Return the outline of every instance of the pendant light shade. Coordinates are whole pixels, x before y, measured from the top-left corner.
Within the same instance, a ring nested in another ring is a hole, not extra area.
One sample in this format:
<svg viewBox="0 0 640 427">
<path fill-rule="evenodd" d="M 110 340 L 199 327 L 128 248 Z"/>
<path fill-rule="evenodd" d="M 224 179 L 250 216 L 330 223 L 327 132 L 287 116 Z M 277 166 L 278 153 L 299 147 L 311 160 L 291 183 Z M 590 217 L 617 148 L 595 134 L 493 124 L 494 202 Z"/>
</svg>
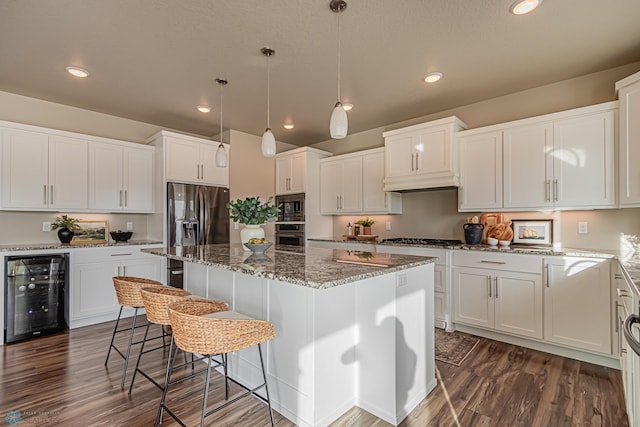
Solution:
<svg viewBox="0 0 640 427">
<path fill-rule="evenodd" d="M 261 53 L 266 56 L 267 60 L 267 127 L 262 137 L 261 150 L 264 157 L 274 157 L 276 153 L 276 143 L 275 138 L 270 128 L 270 77 L 269 58 L 275 54 L 275 50 L 265 47 L 261 49 Z"/>
<path fill-rule="evenodd" d="M 217 78 L 216 81 L 220 88 L 220 143 L 216 151 L 215 160 L 217 167 L 227 167 L 228 162 L 228 158 L 226 150 L 222 142 L 223 136 L 223 87 L 228 83 L 227 80 Z"/>
<path fill-rule="evenodd" d="M 346 1 L 342 0 L 332 0 L 330 3 L 330 9 L 334 12 L 338 14 L 338 46 L 337 69 L 337 101 L 332 112 L 329 126 L 330 134 L 332 139 L 341 139 L 346 137 L 348 130 L 348 118 L 341 102 L 341 27 L 340 14 L 346 9 L 347 5 Z"/>
<path fill-rule="evenodd" d="M 336 139 L 341 139 L 346 137 L 348 130 L 348 120 L 346 111 L 345 111 L 341 102 L 337 102 L 332 112 L 330 122 L 330 132 L 331 138 Z"/>
</svg>

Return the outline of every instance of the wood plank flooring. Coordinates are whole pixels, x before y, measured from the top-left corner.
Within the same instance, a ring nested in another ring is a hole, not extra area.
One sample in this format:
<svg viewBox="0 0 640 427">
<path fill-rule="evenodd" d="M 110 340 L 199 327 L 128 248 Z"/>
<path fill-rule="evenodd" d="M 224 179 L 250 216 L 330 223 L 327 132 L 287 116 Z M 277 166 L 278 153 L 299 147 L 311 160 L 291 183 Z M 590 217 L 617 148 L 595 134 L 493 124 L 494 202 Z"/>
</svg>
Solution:
<svg viewBox="0 0 640 427">
<path fill-rule="evenodd" d="M 615 370 L 481 338 L 479 345 L 460 367 L 437 362 L 438 387 L 402 422 L 402 426 L 599 426 L 627 427 L 620 372 Z M 20 343 L 3 346 L 0 352 L 0 425 L 9 425 L 3 420 L 9 411 L 20 411 L 22 421 L 17 427 L 39 425 L 68 426 L 153 426 L 161 391 L 138 375 L 132 396 L 119 388 L 123 360 L 113 352 L 107 368 L 103 364 L 114 322 L 110 322 Z M 249 397 L 208 418 L 207 426 L 268 426 L 269 420 L 266 405 L 254 398 Z M 180 414 L 188 425 L 199 425 L 203 376 L 186 381 L 172 391 L 168 405 Z M 385 422 L 358 408 L 353 408 L 332 425 L 339 427 L 389 426 Z M 143 357 L 143 368 L 161 382 L 166 362 L 159 351 Z M 211 406 L 220 399 L 223 388 L 220 376 L 214 374 L 210 400 Z M 274 412 L 277 426 L 294 426 L 291 422 Z M 169 416 L 165 416 L 164 426 L 178 425 Z M 128 386 L 135 360 L 129 365 Z M 127 338 L 123 336 L 118 341 L 123 348 Z M 241 391 L 234 387 L 231 394 Z"/>
</svg>

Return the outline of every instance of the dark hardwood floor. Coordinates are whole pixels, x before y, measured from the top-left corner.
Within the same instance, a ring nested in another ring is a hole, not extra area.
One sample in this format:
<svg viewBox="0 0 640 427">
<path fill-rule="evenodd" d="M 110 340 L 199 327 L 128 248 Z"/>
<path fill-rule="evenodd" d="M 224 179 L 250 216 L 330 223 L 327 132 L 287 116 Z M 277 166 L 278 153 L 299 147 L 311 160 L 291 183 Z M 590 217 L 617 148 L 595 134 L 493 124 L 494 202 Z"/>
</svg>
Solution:
<svg viewBox="0 0 640 427">
<path fill-rule="evenodd" d="M 627 426 L 622 390 L 622 383 L 619 371 L 481 338 L 479 345 L 460 367 L 437 362 L 439 386 L 402 422 L 401 426 Z M 10 411 L 19 411 L 22 421 L 17 426 L 53 425 L 57 426 L 153 426 L 161 391 L 139 376 L 131 397 L 119 387 L 123 360 L 113 353 L 106 368 L 104 362 L 113 324 L 109 322 L 34 340 L 3 346 L 0 352 L 0 425 L 9 425 L 4 419 Z M 270 423 L 266 406 L 256 399 L 249 397 L 208 418 L 207 426 L 266 426 Z M 183 416 L 188 425 L 199 425 L 203 377 L 186 381 L 172 392 L 168 404 Z M 382 426 L 388 424 L 360 409 L 354 408 L 335 422 L 333 426 Z M 158 352 L 144 359 L 144 369 L 161 381 L 167 359 L 161 360 Z M 220 375 L 215 375 L 210 402 L 215 402 L 223 389 Z M 277 426 L 293 426 L 288 420 L 274 412 Z M 164 426 L 178 425 L 169 416 L 165 416 Z M 121 346 L 127 342 L 123 335 L 119 340 Z M 239 392 L 236 386 L 231 393 Z"/>
</svg>

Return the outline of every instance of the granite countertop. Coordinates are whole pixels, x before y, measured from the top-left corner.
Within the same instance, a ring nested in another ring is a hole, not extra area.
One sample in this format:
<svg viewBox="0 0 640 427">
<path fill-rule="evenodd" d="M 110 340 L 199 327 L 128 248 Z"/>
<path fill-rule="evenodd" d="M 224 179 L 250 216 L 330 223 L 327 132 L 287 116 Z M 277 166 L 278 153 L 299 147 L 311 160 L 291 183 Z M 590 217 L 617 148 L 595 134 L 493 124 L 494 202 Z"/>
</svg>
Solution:
<svg viewBox="0 0 640 427">
<path fill-rule="evenodd" d="M 359 240 L 347 240 L 343 238 L 309 238 L 308 241 L 350 243 L 355 245 L 362 244 L 386 246 L 425 248 L 449 250 L 483 251 L 501 253 L 527 254 L 540 255 L 567 256 L 592 257 L 595 258 L 614 258 L 618 256 L 617 251 L 605 250 L 588 250 L 569 248 L 535 247 L 523 245 L 514 245 L 506 247 L 483 245 L 470 245 L 466 244 L 454 245 L 435 245 L 413 244 Z"/>
<path fill-rule="evenodd" d="M 436 258 L 415 256 L 339 250 L 320 248 L 309 248 L 285 246 L 277 246 L 270 248 L 263 256 L 244 251 L 241 244 L 217 244 L 191 247 L 178 247 L 151 249 L 142 249 L 143 252 L 178 260 L 226 269 L 260 277 L 318 289 L 325 289 L 372 277 L 386 274 L 434 262 Z"/>
<path fill-rule="evenodd" d="M 132 240 L 125 243 L 119 242 L 112 242 L 92 244 L 72 245 L 66 245 L 59 243 L 44 243 L 22 244 L 18 244 L 0 245 L 0 252 L 37 250 L 48 250 L 52 249 L 59 250 L 71 250 L 84 248 L 107 247 L 120 247 L 155 244 L 162 244 L 162 241 L 142 240 Z"/>
</svg>

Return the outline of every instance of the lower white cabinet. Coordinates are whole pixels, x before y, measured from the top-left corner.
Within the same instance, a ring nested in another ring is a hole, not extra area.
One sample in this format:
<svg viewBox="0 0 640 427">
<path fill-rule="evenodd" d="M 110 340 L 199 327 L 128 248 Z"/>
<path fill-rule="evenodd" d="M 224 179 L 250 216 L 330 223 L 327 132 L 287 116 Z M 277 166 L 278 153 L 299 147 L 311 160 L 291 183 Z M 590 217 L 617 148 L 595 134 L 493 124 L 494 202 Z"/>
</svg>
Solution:
<svg viewBox="0 0 640 427">
<path fill-rule="evenodd" d="M 524 255 L 510 255 L 479 253 L 454 253 L 454 265 L 452 272 L 453 309 L 455 322 L 471 325 L 522 336 L 541 339 L 543 335 L 542 314 L 542 277 L 538 260 Z"/>
<path fill-rule="evenodd" d="M 546 341 L 603 354 L 612 355 L 611 334 L 611 314 L 610 269 L 609 260 L 578 257 L 550 257 L 544 259 L 545 289 L 545 326 L 544 337 Z"/>
<path fill-rule="evenodd" d="M 160 280 L 161 268 L 161 258 L 157 256 L 143 253 L 139 249 L 152 246 L 132 246 L 118 247 L 84 248 L 76 249 L 71 254 L 71 278 L 69 296 L 70 309 L 69 314 L 70 328 L 85 326 L 116 319 L 120 308 L 118 303 L 113 284 L 112 277 L 119 275 L 133 276 L 156 280 Z M 133 308 L 122 314 L 129 316 L 133 314 Z"/>
</svg>

